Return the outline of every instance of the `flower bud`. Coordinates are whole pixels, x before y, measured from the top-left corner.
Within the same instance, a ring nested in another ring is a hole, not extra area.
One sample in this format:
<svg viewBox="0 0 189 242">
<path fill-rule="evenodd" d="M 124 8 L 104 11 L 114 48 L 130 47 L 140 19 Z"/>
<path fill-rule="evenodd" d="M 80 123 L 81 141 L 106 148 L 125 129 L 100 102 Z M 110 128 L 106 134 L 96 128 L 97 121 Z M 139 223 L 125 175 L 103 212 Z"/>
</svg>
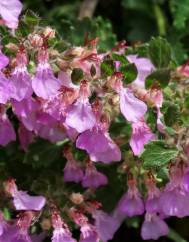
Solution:
<svg viewBox="0 0 189 242">
<path fill-rule="evenodd" d="M 50 39 L 55 38 L 55 34 L 56 34 L 55 30 L 50 27 L 46 27 L 43 32 L 44 36 L 45 37 Z"/>
<path fill-rule="evenodd" d="M 32 47 L 37 48 L 42 47 L 43 43 L 43 40 L 41 36 L 37 34 L 30 34 L 28 37 L 29 40 L 32 46 Z"/>
<path fill-rule="evenodd" d="M 72 193 L 70 197 L 70 199 L 74 204 L 78 205 L 82 203 L 83 203 L 84 199 L 82 194 L 78 193 Z"/>
</svg>

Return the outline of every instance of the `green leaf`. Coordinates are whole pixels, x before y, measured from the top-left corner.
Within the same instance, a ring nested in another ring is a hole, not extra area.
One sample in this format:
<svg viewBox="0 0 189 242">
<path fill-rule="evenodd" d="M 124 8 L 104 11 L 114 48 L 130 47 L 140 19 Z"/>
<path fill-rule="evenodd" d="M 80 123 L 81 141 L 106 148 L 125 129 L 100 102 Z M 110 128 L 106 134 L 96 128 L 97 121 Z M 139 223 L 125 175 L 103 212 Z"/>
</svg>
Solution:
<svg viewBox="0 0 189 242">
<path fill-rule="evenodd" d="M 146 78 L 145 84 L 146 88 L 150 88 L 155 82 L 158 82 L 162 88 L 166 87 L 168 85 L 170 78 L 170 69 L 164 68 L 160 68 L 162 69 L 159 69 L 155 71 Z"/>
<path fill-rule="evenodd" d="M 125 65 L 129 64 L 129 62 L 125 57 L 124 55 L 121 55 L 114 53 L 112 55 L 113 60 L 116 61 L 120 61 L 121 63 L 121 64 Z"/>
<path fill-rule="evenodd" d="M 186 24 L 186 22 L 189 18 L 189 0 L 171 0 L 170 3 L 171 11 L 174 19 L 173 24 L 175 27 L 175 28 L 179 30 L 185 28 Z"/>
<path fill-rule="evenodd" d="M 161 37 L 156 37 L 158 38 L 152 38 L 149 43 L 148 52 L 150 58 L 153 64 L 158 68 L 164 68 L 168 67 L 171 60 L 171 49 L 170 45 L 167 41 L 167 40 Z"/>
<path fill-rule="evenodd" d="M 124 81 L 127 85 L 128 84 L 135 80 L 137 76 L 138 72 L 137 73 L 137 69 L 134 63 L 131 64 L 126 65 L 123 65 L 120 69 L 120 71 L 123 73 L 124 77 Z"/>
<path fill-rule="evenodd" d="M 180 115 L 180 111 L 179 111 L 180 109 L 178 105 L 171 102 L 165 102 L 163 106 L 164 110 L 165 108 L 166 110 L 164 114 L 164 118 L 165 122 L 166 125 L 171 127 L 173 125 L 179 120 Z"/>
<path fill-rule="evenodd" d="M 101 63 L 101 69 L 102 75 L 109 76 L 111 76 L 113 74 L 114 70 L 113 62 L 110 60 L 105 60 L 105 61 Z"/>
<path fill-rule="evenodd" d="M 169 161 L 177 156 L 178 152 L 179 151 L 175 148 L 170 148 L 166 145 L 164 141 L 153 141 L 145 145 L 145 149 L 141 156 L 141 158 L 143 161 L 143 167 L 147 169 L 151 169 L 149 168 L 155 169 L 160 168 L 166 165 Z"/>
<path fill-rule="evenodd" d="M 73 82 L 73 83 L 77 84 L 83 77 L 83 73 L 82 69 L 78 68 L 74 68 L 76 69 L 73 69 L 71 76 L 71 78 Z"/>
</svg>

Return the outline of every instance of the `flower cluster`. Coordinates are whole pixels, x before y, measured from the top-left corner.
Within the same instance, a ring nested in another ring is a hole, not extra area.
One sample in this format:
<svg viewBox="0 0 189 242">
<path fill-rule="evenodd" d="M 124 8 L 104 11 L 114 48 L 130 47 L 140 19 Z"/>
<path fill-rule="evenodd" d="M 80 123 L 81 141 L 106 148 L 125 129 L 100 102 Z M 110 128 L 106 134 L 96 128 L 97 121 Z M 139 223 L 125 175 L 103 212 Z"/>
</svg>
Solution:
<svg viewBox="0 0 189 242">
<path fill-rule="evenodd" d="M 127 143 L 133 158 L 140 157 L 149 142 L 157 140 L 159 135 L 166 136 L 166 128 L 161 110 L 163 103 L 163 89 L 156 83 L 146 90 L 145 79 L 157 69 L 148 58 L 132 54 L 124 54 L 127 47 L 124 41 L 108 52 L 100 54 L 97 50 L 98 39 L 86 40 L 85 47 L 73 47 L 61 52 L 52 48 L 49 43 L 55 36 L 55 31 L 49 27 L 43 29 L 37 28 L 28 36 L 19 40 L 18 44 L 1 46 L 0 55 L 0 146 L 7 146 L 10 142 L 17 141 L 24 152 L 28 152 L 28 147 L 39 137 L 53 143 L 64 142 L 63 155 L 67 162 L 64 167 L 63 176 L 65 183 L 79 183 L 83 188 L 83 193 L 71 193 L 63 210 L 50 197 L 42 196 L 31 196 L 26 192 L 18 190 L 14 179 L 9 179 L 4 183 L 5 197 L 10 198 L 11 202 L 18 214 L 16 218 L 7 220 L 1 211 L 0 216 L 0 242 L 20 242 L 41 241 L 49 235 L 49 228 L 53 229 L 51 236 L 53 242 L 72 242 L 76 241 L 73 237 L 67 224 L 67 220 L 72 221 L 80 230 L 79 242 L 106 242 L 111 239 L 125 218 L 141 215 L 146 215 L 141 230 L 141 235 L 144 240 L 155 239 L 168 234 L 169 228 L 164 219 L 173 216 L 181 218 L 189 215 L 189 173 L 187 165 L 179 159 L 169 167 L 169 182 L 163 186 L 159 184 L 153 171 L 144 171 L 139 174 L 137 162 L 123 169 L 127 176 L 127 191 L 121 198 L 114 210 L 110 213 L 104 212 L 100 203 L 95 200 L 93 196 L 97 188 L 108 185 L 108 177 L 96 168 L 96 163 L 105 165 L 124 161 L 124 155 L 121 148 L 122 144 Z M 1 0 L 0 7 L 0 14 L 2 18 L 2 23 L 15 32 L 18 25 L 18 19 L 23 5 L 17 0 L 8 1 Z M 131 129 L 131 134 L 128 141 L 114 135 L 109 131 L 119 115 Z M 40 235 L 30 235 L 29 228 L 35 224 L 43 213 L 47 216 L 48 225 Z M 125 80 L 123 62 L 136 67 L 137 73 L 136 77 L 130 84 Z M 147 122 L 148 108 L 153 108 L 156 114 L 154 130 Z M 85 158 L 80 162 L 74 155 L 74 148 L 85 151 Z M 103 67 L 106 61 L 111 61 L 111 71 L 103 72 Z M 74 80 L 73 76 L 74 72 L 82 72 L 82 76 Z M 145 188 L 141 189 L 138 185 L 139 180 Z M 184 148 L 185 156 L 188 148 Z M 143 174 L 141 179 L 136 176 Z M 7 50 L 10 55 L 5 55 Z"/>
</svg>

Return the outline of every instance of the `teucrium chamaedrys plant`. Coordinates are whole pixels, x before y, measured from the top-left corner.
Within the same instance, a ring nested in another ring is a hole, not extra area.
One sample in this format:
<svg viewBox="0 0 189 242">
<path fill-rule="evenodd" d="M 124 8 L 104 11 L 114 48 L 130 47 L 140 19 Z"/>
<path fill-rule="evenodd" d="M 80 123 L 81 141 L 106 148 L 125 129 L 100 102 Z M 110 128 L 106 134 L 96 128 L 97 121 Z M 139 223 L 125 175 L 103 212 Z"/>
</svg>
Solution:
<svg viewBox="0 0 189 242">
<path fill-rule="evenodd" d="M 86 38 L 84 46 L 71 47 L 56 35 L 52 28 L 40 26 L 38 18 L 32 14 L 23 15 L 18 28 L 18 19 L 22 6 L 19 0 L 1 1 L 0 6 L 2 36 L 0 58 L 0 116 L 1 174 L 3 198 L 1 202 L 0 225 L 0 241 L 41 241 L 50 235 L 52 242 L 61 242 L 76 241 L 70 231 L 75 226 L 81 231 L 79 241 L 86 242 L 109 241 L 125 218 L 146 214 L 141 230 L 142 239 L 155 239 L 168 234 L 169 229 L 164 219 L 171 216 L 184 217 L 189 215 L 188 131 L 188 97 L 187 80 L 189 73 L 187 63 L 176 69 L 169 44 L 163 37 L 152 38 L 148 44 L 134 48 L 127 46 L 125 42 L 118 43 L 113 49 L 102 53 L 98 52 L 98 39 Z M 18 179 L 16 183 L 36 195 L 31 195 L 18 189 L 14 178 Z M 9 216 L 13 206 L 16 211 L 17 217 Z M 124 196 L 125 184 L 127 178 L 127 188 Z M 14 31 L 10 34 L 6 26 Z M 39 218 L 42 222 L 39 229 Z"/>
</svg>

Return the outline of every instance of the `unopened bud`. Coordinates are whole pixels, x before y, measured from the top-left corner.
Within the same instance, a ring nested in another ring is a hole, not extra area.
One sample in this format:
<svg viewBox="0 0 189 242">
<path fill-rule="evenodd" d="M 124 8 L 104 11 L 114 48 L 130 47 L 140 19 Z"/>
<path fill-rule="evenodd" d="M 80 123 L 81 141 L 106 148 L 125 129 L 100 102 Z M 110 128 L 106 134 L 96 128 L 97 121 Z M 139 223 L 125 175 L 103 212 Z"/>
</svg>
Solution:
<svg viewBox="0 0 189 242">
<path fill-rule="evenodd" d="M 55 30 L 50 27 L 46 27 L 43 32 L 44 36 L 45 37 L 50 39 L 55 38 L 55 34 L 56 34 Z"/>
<path fill-rule="evenodd" d="M 70 197 L 70 199 L 74 204 L 78 205 L 82 203 L 83 203 L 84 199 L 82 194 L 78 193 L 72 193 Z"/>
<path fill-rule="evenodd" d="M 32 47 L 37 48 L 42 47 L 43 43 L 43 40 L 41 36 L 37 34 L 32 35 L 31 33 L 28 37 L 29 40 L 32 46 Z"/>
<path fill-rule="evenodd" d="M 41 226 L 43 230 L 49 230 L 51 227 L 51 223 L 50 219 L 46 218 L 44 218 L 41 223 Z"/>
<path fill-rule="evenodd" d="M 18 46 L 16 44 L 12 43 L 8 43 L 5 47 L 11 51 L 13 52 L 17 52 L 18 50 Z"/>
</svg>

